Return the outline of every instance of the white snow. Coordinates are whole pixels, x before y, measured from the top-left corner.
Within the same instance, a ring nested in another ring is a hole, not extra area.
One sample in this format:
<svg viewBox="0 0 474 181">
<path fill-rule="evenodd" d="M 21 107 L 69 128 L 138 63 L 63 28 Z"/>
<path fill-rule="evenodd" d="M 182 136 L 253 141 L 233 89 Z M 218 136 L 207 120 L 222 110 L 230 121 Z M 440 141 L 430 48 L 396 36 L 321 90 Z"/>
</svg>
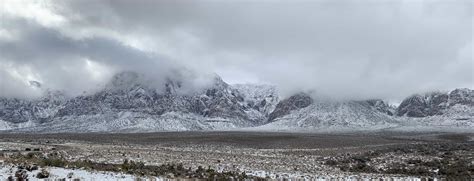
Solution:
<svg viewBox="0 0 474 181">
<path fill-rule="evenodd" d="M 27 172 L 28 178 L 29 180 L 33 181 L 62 179 L 66 179 L 67 181 L 71 181 L 75 179 L 78 179 L 86 181 L 100 181 L 105 180 L 128 181 L 134 181 L 138 178 L 145 180 L 155 180 L 159 181 L 164 179 L 160 177 L 145 177 L 143 178 L 128 174 L 110 172 L 94 171 L 85 170 L 79 169 L 71 169 L 52 167 L 47 167 L 45 168 L 50 174 L 49 178 L 45 179 L 40 179 L 36 178 L 37 174 L 41 171 L 42 168 L 31 172 Z M 10 176 L 14 176 L 16 171 L 19 169 L 10 165 L 2 165 L 0 168 L 0 180 L 6 180 Z M 68 179 L 68 175 L 72 175 L 72 177 Z"/>
<path fill-rule="evenodd" d="M 73 109 L 85 109 L 77 114 L 67 114 L 59 116 L 55 116 L 65 103 L 66 99 L 60 92 L 50 92 L 46 97 L 35 104 L 32 112 L 17 110 L 30 104 L 26 101 L 8 101 L 4 99 L 0 104 L 0 110 L 4 106 L 13 105 L 14 109 L 5 109 L 10 113 L 30 121 L 18 123 L 10 117 L 0 119 L 0 130 L 10 130 L 14 132 L 148 132 L 171 131 L 220 130 L 288 131 L 337 132 L 360 131 L 395 130 L 433 130 L 454 131 L 465 130 L 474 132 L 474 106 L 470 105 L 457 104 L 451 105 L 440 115 L 418 118 L 391 116 L 377 109 L 378 104 L 371 107 L 356 101 L 336 102 L 328 102 L 320 100 L 316 100 L 308 107 L 292 111 L 290 114 L 278 118 L 268 123 L 268 115 L 273 111 L 280 100 L 277 89 L 273 86 L 265 85 L 242 84 L 229 86 L 223 82 L 218 82 L 217 86 L 221 86 L 222 90 L 231 93 L 212 103 L 216 111 L 221 109 L 219 102 L 226 102 L 222 105 L 229 105 L 236 104 L 236 108 L 230 108 L 225 111 L 237 109 L 236 113 L 241 113 L 245 116 L 238 116 L 208 117 L 189 111 L 184 97 L 176 97 L 176 99 L 170 99 L 170 104 L 165 105 L 176 109 L 170 109 L 163 113 L 156 113 L 156 107 L 149 107 L 146 102 L 153 94 L 140 87 L 129 86 L 131 90 L 120 87 L 116 89 L 108 88 L 104 95 L 112 94 L 115 96 L 105 96 L 106 102 L 87 102 Z M 124 105 L 131 104 L 138 104 L 137 108 L 124 109 L 111 107 L 109 99 L 115 99 L 122 100 Z M 468 101 L 472 99 L 470 90 L 458 90 L 456 95 Z M 124 75 L 125 82 L 134 80 L 133 75 Z M 207 95 L 203 92 L 196 101 L 206 100 Z M 94 111 L 88 112 L 88 106 L 95 106 L 101 111 Z M 42 122 L 36 118 L 48 119 L 46 122 Z M 228 99 L 229 96 L 237 99 Z M 116 83 L 121 85 L 121 81 Z"/>
</svg>

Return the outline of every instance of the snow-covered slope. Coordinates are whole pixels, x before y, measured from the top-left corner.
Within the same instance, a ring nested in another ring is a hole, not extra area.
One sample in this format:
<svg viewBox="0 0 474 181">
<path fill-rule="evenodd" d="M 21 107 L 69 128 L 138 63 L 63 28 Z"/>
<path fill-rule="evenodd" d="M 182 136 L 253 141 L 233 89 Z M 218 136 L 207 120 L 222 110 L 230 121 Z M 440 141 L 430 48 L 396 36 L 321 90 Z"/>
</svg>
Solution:
<svg viewBox="0 0 474 181">
<path fill-rule="evenodd" d="M 417 94 L 409 97 L 404 100 L 397 109 L 397 115 L 401 116 L 416 117 L 424 117 L 438 115 L 443 115 L 451 110 L 450 109 L 457 105 L 465 105 L 469 107 L 474 106 L 474 91 L 469 89 L 456 89 L 448 93 L 439 92 L 435 92 L 424 94 Z"/>
<path fill-rule="evenodd" d="M 411 117 L 407 116 L 397 117 L 401 122 L 400 126 L 394 130 L 420 131 L 453 131 L 474 132 L 474 106 L 470 105 L 462 104 L 454 104 L 448 107 L 442 111 L 442 114 L 435 115 L 422 117 Z"/>
<path fill-rule="evenodd" d="M 440 93 L 418 94 L 405 99 L 397 109 L 381 100 L 349 101 L 332 101 L 320 99 L 314 99 L 308 94 L 300 93 L 281 100 L 275 87 L 266 85 L 229 85 L 216 75 L 209 85 L 193 91 L 185 90 L 187 86 L 181 78 L 168 78 L 164 85 L 152 86 L 142 79 L 142 75 L 132 72 L 124 72 L 117 75 L 101 90 L 92 94 L 73 97 L 68 97 L 58 91 L 48 91 L 41 99 L 29 100 L 0 98 L 0 130 L 23 132 L 140 132 L 167 131 L 212 130 L 231 130 L 245 128 L 273 131 L 279 130 L 294 131 L 300 130 L 326 132 L 392 129 L 397 130 L 437 129 L 446 130 L 452 129 L 457 130 L 461 129 L 474 130 L 474 91 L 469 89 L 457 89 L 448 93 Z"/>
<path fill-rule="evenodd" d="M 308 94 L 298 94 L 281 101 L 269 118 L 270 123 L 251 129 L 256 130 L 276 131 L 274 130 L 287 131 L 334 132 L 380 130 L 415 131 L 463 131 L 474 132 L 474 91 L 467 89 L 457 89 L 447 93 L 436 93 L 418 94 L 405 99 L 398 108 L 391 106 L 380 100 L 354 101 L 346 101 L 342 102 L 322 100 L 313 100 Z"/>
<path fill-rule="evenodd" d="M 288 99 L 299 100 L 300 104 L 296 102 L 289 106 L 292 109 L 288 109 L 288 102 L 285 106 L 277 106 L 276 112 L 284 112 L 285 114 L 281 113 L 272 119 L 270 123 L 257 128 L 255 129 L 268 130 L 278 130 L 289 131 L 293 130 L 327 132 L 365 130 L 375 130 L 392 127 L 398 125 L 398 120 L 386 112 L 378 110 L 380 105 L 385 103 L 373 104 L 373 101 L 346 101 L 342 102 L 332 101 L 326 101 L 310 100 L 309 96 L 305 99 L 303 94 L 300 94 L 298 99 L 291 97 Z M 284 111 L 278 111 L 279 108 L 284 109 Z"/>
<path fill-rule="evenodd" d="M 231 86 L 240 92 L 244 99 L 245 104 L 249 107 L 254 108 L 251 110 L 255 110 L 261 113 L 265 118 L 274 110 L 276 106 L 279 102 L 279 97 L 277 89 L 275 86 L 267 85 L 245 84 L 237 84 Z"/>
<path fill-rule="evenodd" d="M 265 115 L 255 116 L 252 112 L 261 113 L 248 105 L 248 104 L 237 90 L 227 84 L 218 77 L 213 78 L 212 84 L 201 90 L 196 90 L 191 93 L 182 90 L 183 85 L 180 80 L 169 79 L 161 90 L 143 83 L 137 73 L 129 72 L 124 72 L 116 75 L 104 89 L 91 95 L 83 95 L 67 99 L 60 94 L 48 94 L 43 99 L 35 100 L 0 99 L 0 126 L 4 129 L 15 129 L 19 131 L 31 131 L 52 132 L 75 131 L 83 132 L 96 131 L 169 131 L 196 130 L 225 129 L 239 127 L 246 127 L 260 125 L 265 121 Z"/>
<path fill-rule="evenodd" d="M 399 119 L 401 123 L 399 127 L 393 130 L 429 131 L 463 131 L 474 132 L 474 90 L 463 88 L 465 89 L 456 89 L 450 92 L 445 93 L 441 92 L 434 92 L 423 94 L 416 94 L 405 99 L 396 110 Z"/>
<path fill-rule="evenodd" d="M 161 115 L 152 115 L 135 112 L 121 112 L 116 114 L 103 114 L 62 117 L 49 122 L 31 127 L 25 127 L 14 130 L 21 132 L 41 132 L 45 133 L 58 132 L 145 132 L 168 131 L 179 131 L 202 130 L 227 130 L 232 128 L 241 127 L 234 122 L 221 118 L 210 118 L 187 113 L 177 112 L 168 112 Z"/>
</svg>

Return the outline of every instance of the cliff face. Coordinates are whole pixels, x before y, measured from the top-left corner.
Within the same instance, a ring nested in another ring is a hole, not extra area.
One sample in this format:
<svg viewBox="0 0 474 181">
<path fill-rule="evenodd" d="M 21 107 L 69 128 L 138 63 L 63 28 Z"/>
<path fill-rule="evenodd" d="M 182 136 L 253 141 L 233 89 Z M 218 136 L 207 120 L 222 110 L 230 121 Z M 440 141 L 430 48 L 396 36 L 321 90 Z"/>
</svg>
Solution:
<svg viewBox="0 0 474 181">
<path fill-rule="evenodd" d="M 269 114 L 268 121 L 271 122 L 277 118 L 282 117 L 291 113 L 291 111 L 292 111 L 304 108 L 312 104 L 313 103 L 313 99 L 307 94 L 303 93 L 299 93 L 281 101 L 277 104 L 275 110 L 271 113 Z"/>
<path fill-rule="evenodd" d="M 397 109 L 397 116 L 420 117 L 424 117 L 438 115 L 442 115 L 449 109 L 457 105 L 474 106 L 474 91 L 469 89 L 456 89 L 448 93 L 442 93 L 438 92 L 434 93 L 430 93 L 422 95 L 414 95 L 403 100 Z"/>
</svg>

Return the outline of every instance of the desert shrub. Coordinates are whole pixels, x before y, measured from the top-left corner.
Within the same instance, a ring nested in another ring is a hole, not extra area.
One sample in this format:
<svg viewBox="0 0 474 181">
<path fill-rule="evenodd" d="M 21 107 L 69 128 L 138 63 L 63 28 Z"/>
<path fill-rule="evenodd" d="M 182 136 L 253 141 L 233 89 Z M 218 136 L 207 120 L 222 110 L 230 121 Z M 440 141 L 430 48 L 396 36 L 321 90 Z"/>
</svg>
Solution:
<svg viewBox="0 0 474 181">
<path fill-rule="evenodd" d="M 325 164 L 330 166 L 334 166 L 338 165 L 338 162 L 334 160 L 327 160 L 325 163 Z"/>
<path fill-rule="evenodd" d="M 50 174 L 46 169 L 42 169 L 41 172 L 38 173 L 36 177 L 40 179 L 49 178 Z"/>
<path fill-rule="evenodd" d="M 370 162 L 371 159 L 367 156 L 365 155 L 359 155 L 361 156 L 356 156 L 352 157 L 353 160 L 359 163 L 365 163 Z"/>
<path fill-rule="evenodd" d="M 429 161 L 423 162 L 419 165 L 425 166 L 431 168 L 440 168 L 441 166 L 441 162 L 437 160 L 433 160 L 435 161 Z"/>
<path fill-rule="evenodd" d="M 39 158 L 41 155 L 41 153 L 35 152 L 30 152 L 26 154 L 25 158 L 28 159 Z"/>
<path fill-rule="evenodd" d="M 450 176 L 451 177 L 466 176 L 470 176 L 474 170 L 474 166 L 467 163 L 467 161 L 463 160 L 459 160 L 451 164 L 447 164 L 441 165 L 439 172 L 442 175 Z"/>
<path fill-rule="evenodd" d="M 417 165 L 422 163 L 423 162 L 419 159 L 411 159 L 407 161 L 407 164 L 413 164 Z"/>
<path fill-rule="evenodd" d="M 38 170 L 38 166 L 36 165 L 27 165 L 25 169 L 26 169 L 26 170 L 31 172 L 32 171 Z"/>
<path fill-rule="evenodd" d="M 72 172 L 71 172 L 67 174 L 67 178 L 70 179 L 73 177 L 74 173 Z"/>
<path fill-rule="evenodd" d="M 195 171 L 190 168 L 185 168 L 183 164 L 176 164 L 150 165 L 146 165 L 142 162 L 138 162 L 129 160 L 126 160 L 121 164 L 98 163 L 87 160 L 69 161 L 63 158 L 57 153 L 51 153 L 46 155 L 36 152 L 36 153 L 24 155 L 20 154 L 14 155 L 7 162 L 11 163 L 19 164 L 19 169 L 23 170 L 24 169 L 30 171 L 37 170 L 38 166 L 45 167 L 50 166 L 54 167 L 73 168 L 82 168 L 100 171 L 123 172 L 130 174 L 144 176 L 164 176 L 171 175 L 175 178 L 189 178 L 217 180 L 236 180 L 234 179 L 242 180 L 246 179 L 255 180 L 264 180 L 261 178 L 253 176 L 248 176 L 244 173 L 234 172 L 218 172 L 210 167 L 210 166 L 206 169 L 200 165 Z M 37 174 L 36 178 L 47 178 L 50 176 L 48 171 L 43 169 Z"/>
<path fill-rule="evenodd" d="M 349 171 L 352 172 L 357 172 L 372 173 L 376 173 L 377 171 L 377 170 L 370 166 L 365 163 L 361 162 L 359 162 L 354 165 L 350 167 Z"/>
<path fill-rule="evenodd" d="M 62 167 L 66 166 L 67 162 L 65 160 L 58 158 L 45 158 L 41 160 L 40 165 L 43 166 L 49 166 L 58 167 Z"/>
<path fill-rule="evenodd" d="M 28 179 L 28 175 L 26 171 L 21 169 L 22 170 L 17 170 L 15 173 L 15 178 L 16 176 L 17 180 L 22 180 L 20 181 L 26 180 Z"/>
</svg>

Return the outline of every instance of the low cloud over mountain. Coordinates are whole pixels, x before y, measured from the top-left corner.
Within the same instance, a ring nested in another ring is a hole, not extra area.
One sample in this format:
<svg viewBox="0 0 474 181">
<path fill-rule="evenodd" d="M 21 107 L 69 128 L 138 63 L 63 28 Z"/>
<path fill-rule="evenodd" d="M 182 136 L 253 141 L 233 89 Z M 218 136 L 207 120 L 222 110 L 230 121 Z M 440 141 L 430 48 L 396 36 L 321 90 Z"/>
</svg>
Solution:
<svg viewBox="0 0 474 181">
<path fill-rule="evenodd" d="M 320 93 L 342 98 L 359 99 L 380 98 L 400 101 L 411 93 L 438 90 L 448 91 L 458 87 L 472 87 L 474 67 L 472 53 L 472 1 L 467 0 L 453 1 L 308 1 L 289 2 L 281 1 L 266 2 L 168 1 L 73 1 L 49 1 L 3 0 L 2 4 L 0 34 L 0 96 L 23 98 L 28 97 L 39 97 L 45 89 L 64 90 L 71 95 L 78 95 L 84 92 L 95 92 L 115 74 L 122 71 L 134 71 L 146 74 L 155 85 L 163 85 L 167 77 L 184 76 L 198 87 L 208 84 L 215 72 L 231 83 L 264 83 L 277 85 L 285 98 L 301 91 L 315 90 Z M 30 85 L 29 81 L 36 81 L 42 84 L 42 90 Z"/>
</svg>

